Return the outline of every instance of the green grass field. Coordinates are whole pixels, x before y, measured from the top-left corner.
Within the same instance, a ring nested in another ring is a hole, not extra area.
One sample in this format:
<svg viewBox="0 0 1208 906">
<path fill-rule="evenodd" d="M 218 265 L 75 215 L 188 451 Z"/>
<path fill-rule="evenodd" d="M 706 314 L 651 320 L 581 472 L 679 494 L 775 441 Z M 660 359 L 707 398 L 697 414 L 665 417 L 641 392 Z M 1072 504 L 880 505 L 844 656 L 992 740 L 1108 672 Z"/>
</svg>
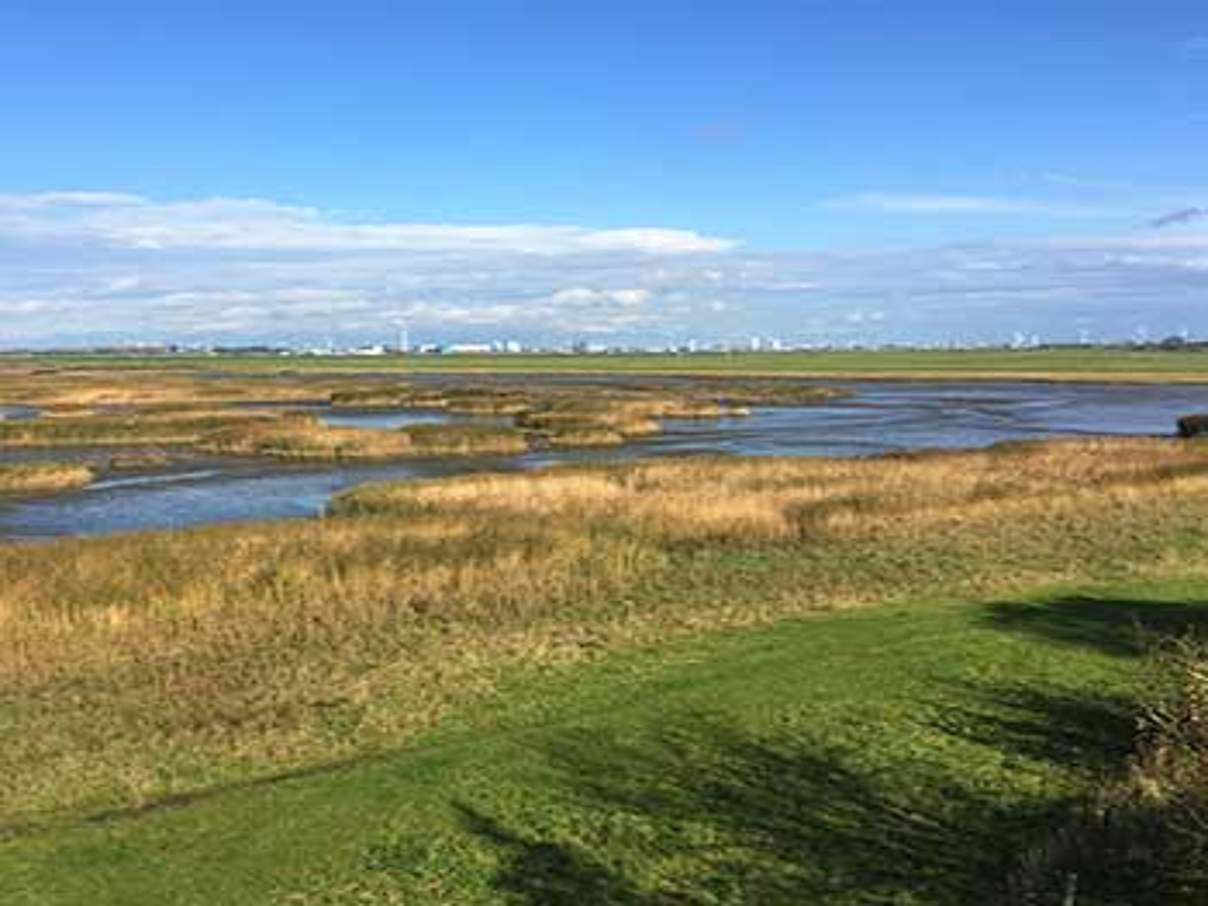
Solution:
<svg viewBox="0 0 1208 906">
<path fill-rule="evenodd" d="M 1096 779 L 1120 770 L 1132 739 L 1129 703 L 1138 649 L 1134 620 L 1160 630 L 1208 622 L 1208 584 L 1169 583 L 1063 588 L 987 603 L 939 602 L 818 616 L 763 629 L 725 632 L 528 677 L 451 717 L 441 729 L 403 750 L 310 772 L 215 790 L 189 800 L 60 824 L 27 837 L 12 830 L 0 849 L 0 901 L 10 906 L 57 904 L 365 904 L 946 903 L 997 902 L 1013 863 Z"/>
<path fill-rule="evenodd" d="M 1065 348 L 1048 350 L 864 351 L 831 351 L 783 353 L 651 354 L 594 355 L 586 356 L 521 354 L 499 355 L 413 355 L 402 357 L 293 357 L 271 356 L 122 357 L 70 355 L 34 357 L 5 357 L 0 363 L 15 367 L 156 367 L 257 371 L 295 370 L 308 372 L 369 371 L 544 373 L 661 373 L 827 377 L 946 378 L 1029 378 L 1041 380 L 1179 380 L 1208 382 L 1208 352 L 1193 350 L 1179 351 Z"/>
</svg>

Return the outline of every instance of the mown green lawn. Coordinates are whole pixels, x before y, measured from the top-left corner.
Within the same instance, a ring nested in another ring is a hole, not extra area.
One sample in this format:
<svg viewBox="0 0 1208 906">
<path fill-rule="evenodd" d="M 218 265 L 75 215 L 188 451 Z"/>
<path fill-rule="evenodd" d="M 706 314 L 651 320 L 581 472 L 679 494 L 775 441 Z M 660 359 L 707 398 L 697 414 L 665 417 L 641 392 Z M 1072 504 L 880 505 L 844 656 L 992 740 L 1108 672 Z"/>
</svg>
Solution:
<svg viewBox="0 0 1208 906">
<path fill-rule="evenodd" d="M 610 373 L 765 374 L 848 377 L 871 375 L 976 377 L 982 375 L 1056 378 L 1075 378 L 1080 375 L 1129 376 L 1208 381 L 1208 352 L 1195 349 L 1174 351 L 1083 348 L 1062 348 L 1035 350 L 865 350 L 768 353 L 643 354 L 591 355 L 520 354 L 497 355 L 463 354 L 449 355 L 295 357 L 248 355 L 137 357 L 70 355 L 34 357 L 4 357 L 0 366 L 121 367 L 183 368 L 236 371 L 476 372 L 523 373 L 592 372 Z"/>
<path fill-rule="evenodd" d="M 162 805 L 147 812 L 69 820 L 33 833 L 10 827 L 0 849 L 0 903 L 10 906 L 53 904 L 546 904 L 993 903 L 1016 861 L 1096 778 L 1119 770 L 1131 744 L 1130 689 L 1138 665 L 1137 621 L 1164 632 L 1208 621 L 1208 584 L 1165 583 L 1092 589 L 1055 588 L 1031 597 L 995 603 L 935 602 L 821 615 L 764 629 L 719 633 L 519 679 L 407 751 Z"/>
</svg>

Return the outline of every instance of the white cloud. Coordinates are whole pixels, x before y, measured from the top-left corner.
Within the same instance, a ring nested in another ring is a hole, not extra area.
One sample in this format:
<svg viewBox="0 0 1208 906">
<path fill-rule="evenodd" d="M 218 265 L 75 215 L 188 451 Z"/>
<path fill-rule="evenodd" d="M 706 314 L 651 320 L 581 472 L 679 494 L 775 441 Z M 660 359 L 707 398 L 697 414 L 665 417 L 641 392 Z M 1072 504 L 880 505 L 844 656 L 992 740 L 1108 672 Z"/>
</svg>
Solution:
<svg viewBox="0 0 1208 906">
<path fill-rule="evenodd" d="M 1029 215 L 1047 217 L 1085 217 L 1105 213 L 1095 208 L 1023 199 L 1013 199 L 984 196 L 899 194 L 876 192 L 865 192 L 826 201 L 823 206 L 831 209 L 903 214 L 973 214 L 996 215 Z"/>
<path fill-rule="evenodd" d="M 1060 338 L 1091 322 L 1100 336 L 1128 336 L 1141 309 L 1155 331 L 1182 327 L 1208 336 L 1208 231 L 1190 224 L 1168 232 L 1144 231 L 1057 241 L 982 242 L 913 248 L 760 253 L 689 231 L 593 230 L 581 227 L 459 227 L 345 222 L 318 210 L 253 200 L 208 200 L 162 204 L 117 192 L 0 196 L 0 346 L 127 339 L 315 341 L 334 333 L 351 341 L 389 339 L 401 314 L 408 318 L 415 341 L 511 337 L 552 340 L 590 334 L 626 341 L 747 337 L 752 331 L 806 340 L 1000 338 L 1020 329 Z"/>
<path fill-rule="evenodd" d="M 647 289 L 634 288 L 636 289 L 628 289 L 616 290 L 611 292 L 611 297 L 617 304 L 627 307 L 640 307 L 649 301 L 653 294 Z"/>
<path fill-rule="evenodd" d="M 488 251 L 541 255 L 588 253 L 641 253 L 667 255 L 720 252 L 734 247 L 734 241 L 686 230 L 656 228 L 596 229 L 566 225 L 470 225 L 344 222 L 316 208 L 286 205 L 260 199 L 213 198 L 196 201 L 156 202 L 139 196 L 99 192 L 0 196 L 0 237 L 92 243 L 140 249 L 247 250 L 304 252 L 403 251 L 438 253 Z"/>
<path fill-rule="evenodd" d="M 441 326 L 509 327 L 527 330 L 554 330 L 565 333 L 613 333 L 643 325 L 655 324 L 663 320 L 664 314 L 640 311 L 655 296 L 650 290 L 642 288 L 598 289 L 583 287 L 571 287 L 557 290 L 545 296 L 524 299 L 510 303 L 486 302 L 475 305 L 422 302 L 413 302 L 403 307 L 402 312 L 406 317 Z"/>
<path fill-rule="evenodd" d="M 142 197 L 132 194 L 109 192 L 82 192 L 63 191 L 20 195 L 0 195 L 0 211 L 30 211 L 77 208 L 111 208 L 144 205 L 145 201 Z"/>
<path fill-rule="evenodd" d="M 648 288 L 627 288 L 602 290 L 583 287 L 576 287 L 557 290 L 548 299 L 554 306 L 565 307 L 581 307 L 620 306 L 629 308 L 642 306 L 652 298 L 653 294 Z"/>
</svg>

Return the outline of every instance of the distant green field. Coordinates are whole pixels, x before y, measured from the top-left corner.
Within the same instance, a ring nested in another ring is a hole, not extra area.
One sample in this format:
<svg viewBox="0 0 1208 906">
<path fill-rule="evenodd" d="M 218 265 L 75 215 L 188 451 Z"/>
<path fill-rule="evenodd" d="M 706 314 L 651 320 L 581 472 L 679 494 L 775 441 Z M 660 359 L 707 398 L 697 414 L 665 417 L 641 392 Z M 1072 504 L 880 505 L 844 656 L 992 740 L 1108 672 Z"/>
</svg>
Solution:
<svg viewBox="0 0 1208 906">
<path fill-rule="evenodd" d="M 137 809 L 0 843 L 0 901 L 9 906 L 409 904 L 617 904 L 959 904 L 999 902 L 1010 867 L 1098 776 L 1120 770 L 1132 739 L 1129 706 L 1137 652 L 1134 620 L 1164 631 L 1208 621 L 1208 584 L 1164 584 L 1062 589 L 986 604 L 944 602 L 817 616 L 765 629 L 723 633 L 526 679 L 505 688 L 414 747 L 292 777 L 233 787 L 139 813 Z"/>
<path fill-rule="evenodd" d="M 997 378 L 1208 381 L 1208 352 L 1196 350 L 1173 351 L 1102 349 L 1058 349 L 1027 351 L 987 350 L 933 351 L 846 351 L 763 353 L 574 355 L 534 354 L 482 355 L 465 354 L 368 357 L 345 356 L 325 357 L 239 356 L 124 357 L 68 355 L 0 358 L 0 366 L 16 366 L 197 368 L 242 371 L 373 371 L 545 373 L 681 373 L 686 374 L 816 376 L 820 377 Z"/>
</svg>

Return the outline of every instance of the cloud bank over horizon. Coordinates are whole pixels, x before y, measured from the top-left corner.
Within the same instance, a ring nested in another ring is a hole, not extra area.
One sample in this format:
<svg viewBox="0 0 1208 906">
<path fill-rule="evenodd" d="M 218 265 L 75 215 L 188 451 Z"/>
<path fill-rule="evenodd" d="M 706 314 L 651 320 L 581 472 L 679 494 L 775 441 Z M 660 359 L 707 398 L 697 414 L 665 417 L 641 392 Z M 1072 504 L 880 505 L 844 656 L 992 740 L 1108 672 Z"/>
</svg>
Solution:
<svg viewBox="0 0 1208 906">
<path fill-rule="evenodd" d="M 659 343 L 775 335 L 794 342 L 997 342 L 1020 330 L 1054 339 L 1128 337 L 1136 332 L 1208 334 L 1208 233 L 1187 222 L 1079 239 L 989 240 L 874 249 L 771 251 L 750 248 L 738 238 L 657 226 L 598 228 L 577 225 L 401 223 L 254 198 L 160 201 L 117 191 L 64 191 L 0 195 L 0 347 L 69 345 L 124 341 L 313 343 L 333 335 L 343 342 L 386 342 L 401 317 L 408 321 L 414 341 L 501 338 L 543 343 L 588 338 L 610 343 Z M 1076 209 L 1001 198 L 867 192 L 819 205 L 811 216 L 824 218 L 835 207 L 898 217 L 1016 213 L 1079 217 Z"/>
</svg>

